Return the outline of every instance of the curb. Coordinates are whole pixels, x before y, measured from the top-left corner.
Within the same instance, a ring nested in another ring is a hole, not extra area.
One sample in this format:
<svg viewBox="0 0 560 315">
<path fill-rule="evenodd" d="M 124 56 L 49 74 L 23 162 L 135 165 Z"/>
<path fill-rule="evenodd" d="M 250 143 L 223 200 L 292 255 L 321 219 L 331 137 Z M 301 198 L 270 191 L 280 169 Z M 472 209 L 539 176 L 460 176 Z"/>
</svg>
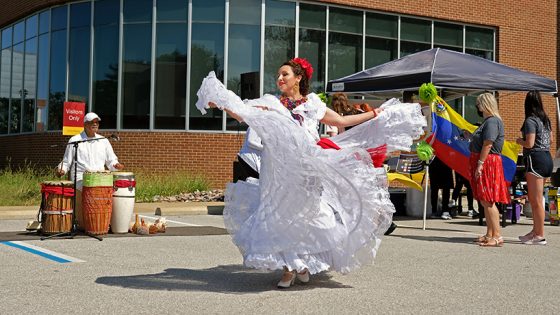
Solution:
<svg viewBox="0 0 560 315">
<path fill-rule="evenodd" d="M 135 204 L 134 213 L 140 213 L 144 214 L 149 213 L 156 215 L 166 216 L 179 215 L 223 215 L 224 202 L 160 202 L 158 203 L 139 203 Z M 6 207 L 0 207 L 0 220 L 31 219 L 36 219 L 39 211 L 39 206 L 8 206 Z"/>
</svg>

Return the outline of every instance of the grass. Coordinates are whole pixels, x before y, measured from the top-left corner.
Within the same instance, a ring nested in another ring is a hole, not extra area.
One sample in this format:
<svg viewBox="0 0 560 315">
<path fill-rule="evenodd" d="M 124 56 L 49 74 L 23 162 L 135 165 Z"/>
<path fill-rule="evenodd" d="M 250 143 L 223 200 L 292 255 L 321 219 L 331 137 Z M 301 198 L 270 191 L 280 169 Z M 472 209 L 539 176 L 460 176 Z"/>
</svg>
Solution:
<svg viewBox="0 0 560 315">
<path fill-rule="evenodd" d="M 0 170 L 0 206 L 27 206 L 40 205 L 41 200 L 40 183 L 49 180 L 57 180 L 52 169 L 37 169 L 30 166 L 28 166 L 14 170 L 7 168 Z M 152 202 L 154 196 L 170 196 L 177 195 L 181 193 L 189 193 L 197 190 L 202 191 L 209 189 L 209 184 L 203 177 L 190 175 L 184 172 L 178 172 L 171 174 L 153 174 L 140 172 L 134 174 L 137 182 L 136 191 L 136 202 Z"/>
</svg>

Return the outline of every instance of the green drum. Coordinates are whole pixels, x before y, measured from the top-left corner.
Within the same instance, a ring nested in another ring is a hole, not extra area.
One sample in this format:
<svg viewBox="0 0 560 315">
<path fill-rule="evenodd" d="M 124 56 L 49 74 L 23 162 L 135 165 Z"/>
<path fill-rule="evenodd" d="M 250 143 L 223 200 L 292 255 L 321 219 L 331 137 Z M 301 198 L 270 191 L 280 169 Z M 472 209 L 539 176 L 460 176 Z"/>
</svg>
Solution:
<svg viewBox="0 0 560 315">
<path fill-rule="evenodd" d="M 86 187 L 112 187 L 113 185 L 113 175 L 109 172 L 90 172 L 86 171 L 84 174 L 83 179 L 83 186 Z"/>
</svg>

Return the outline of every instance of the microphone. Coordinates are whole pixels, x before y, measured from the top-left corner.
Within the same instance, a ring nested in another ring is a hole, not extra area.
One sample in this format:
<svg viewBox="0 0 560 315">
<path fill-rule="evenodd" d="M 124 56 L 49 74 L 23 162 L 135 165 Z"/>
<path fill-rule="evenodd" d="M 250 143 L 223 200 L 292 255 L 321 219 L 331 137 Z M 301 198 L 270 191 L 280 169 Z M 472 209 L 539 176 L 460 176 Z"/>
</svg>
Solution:
<svg viewBox="0 0 560 315">
<path fill-rule="evenodd" d="M 119 136 L 115 134 L 111 134 L 109 137 L 109 139 L 111 139 L 115 141 L 120 141 L 120 137 Z"/>
</svg>

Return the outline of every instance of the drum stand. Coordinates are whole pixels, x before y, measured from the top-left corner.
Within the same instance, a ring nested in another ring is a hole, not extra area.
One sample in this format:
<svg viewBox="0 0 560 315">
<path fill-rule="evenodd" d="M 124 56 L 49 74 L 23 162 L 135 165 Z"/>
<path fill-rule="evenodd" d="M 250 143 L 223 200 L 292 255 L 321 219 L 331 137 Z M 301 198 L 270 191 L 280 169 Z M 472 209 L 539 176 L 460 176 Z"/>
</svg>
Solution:
<svg viewBox="0 0 560 315">
<path fill-rule="evenodd" d="M 74 153 L 73 161 L 74 165 L 74 179 L 73 184 L 74 194 L 72 198 L 72 224 L 70 232 L 63 232 L 43 237 L 39 238 L 42 240 L 49 239 L 55 237 L 69 236 L 69 238 L 74 238 L 79 232 L 77 228 L 76 205 L 77 193 L 77 163 L 78 159 L 77 150 L 80 143 L 99 140 L 99 138 L 91 139 L 71 142 L 74 148 L 73 154 Z M 92 234 L 87 232 L 82 232 L 86 235 L 101 241 L 104 239 L 97 235 Z"/>
</svg>

